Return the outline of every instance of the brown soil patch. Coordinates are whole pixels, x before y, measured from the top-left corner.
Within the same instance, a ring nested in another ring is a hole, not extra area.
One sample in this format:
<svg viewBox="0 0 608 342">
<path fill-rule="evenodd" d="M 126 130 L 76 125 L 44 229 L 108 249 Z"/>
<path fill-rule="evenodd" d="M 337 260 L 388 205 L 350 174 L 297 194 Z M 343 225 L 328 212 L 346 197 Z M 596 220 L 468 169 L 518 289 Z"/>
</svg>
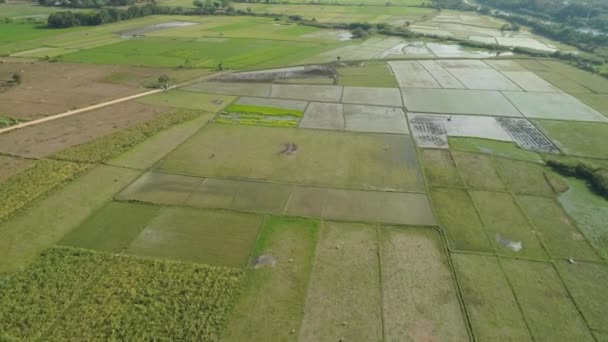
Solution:
<svg viewBox="0 0 608 342">
<path fill-rule="evenodd" d="M 5 153 L 30 157 L 44 157 L 59 151 L 115 132 L 142 122 L 150 120 L 162 113 L 170 111 L 170 108 L 142 104 L 135 102 L 125 102 L 88 112 L 16 130 L 0 135 L 0 152 Z"/>
<path fill-rule="evenodd" d="M 28 167 L 33 161 L 31 160 L 17 158 L 5 156 L 0 156 L 0 182 L 2 182 L 14 175 L 18 173 Z"/>
<path fill-rule="evenodd" d="M 22 84 L 12 87 L 0 93 L 0 113 L 10 117 L 26 119 L 33 119 L 55 114 L 121 97 L 127 96 L 141 92 L 143 84 L 158 78 L 162 73 L 170 76 L 174 73 L 182 79 L 186 76 L 181 73 L 166 69 L 144 68 L 137 68 L 121 66 L 90 65 L 80 64 L 39 62 L 35 63 L 26 63 L 6 62 L 0 64 L 0 80 L 10 79 L 13 73 L 18 72 L 22 75 Z"/>
</svg>

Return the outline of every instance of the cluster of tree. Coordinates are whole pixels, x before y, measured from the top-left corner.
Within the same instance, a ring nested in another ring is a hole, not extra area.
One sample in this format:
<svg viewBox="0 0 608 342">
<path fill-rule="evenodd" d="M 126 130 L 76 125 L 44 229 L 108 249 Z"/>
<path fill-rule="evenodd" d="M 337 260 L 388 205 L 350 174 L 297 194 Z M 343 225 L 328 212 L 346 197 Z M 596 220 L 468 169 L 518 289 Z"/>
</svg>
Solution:
<svg viewBox="0 0 608 342">
<path fill-rule="evenodd" d="M 433 0 L 423 6 L 428 7 L 435 8 L 439 10 L 444 9 L 449 9 L 467 11 L 473 11 L 477 10 L 477 6 L 465 1 L 459 0 Z"/>
<path fill-rule="evenodd" d="M 101 8 L 111 6 L 130 6 L 135 4 L 135 0 L 38 0 L 40 5 L 45 6 L 52 6 L 74 8 Z"/>
<path fill-rule="evenodd" d="M 577 27 L 589 26 L 600 30 L 604 30 L 608 29 L 608 2 L 601 0 L 588 0 L 584 2 L 556 0 L 478 0 L 480 4 L 489 6 L 521 14 L 533 16 L 541 19 L 555 21 Z"/>
<path fill-rule="evenodd" d="M 591 162 L 589 162 L 573 159 L 561 159 L 551 158 L 545 163 L 554 170 L 563 175 L 582 179 L 588 182 L 596 193 L 608 199 L 608 169 L 596 165 Z"/>
<path fill-rule="evenodd" d="M 215 13 L 218 9 L 224 9 L 230 11 L 235 10 L 230 6 L 231 0 L 218 0 L 220 1 L 208 0 L 203 1 L 201 0 L 194 0 L 193 5 L 200 11 L 202 11 L 207 14 L 211 14 Z"/>
</svg>

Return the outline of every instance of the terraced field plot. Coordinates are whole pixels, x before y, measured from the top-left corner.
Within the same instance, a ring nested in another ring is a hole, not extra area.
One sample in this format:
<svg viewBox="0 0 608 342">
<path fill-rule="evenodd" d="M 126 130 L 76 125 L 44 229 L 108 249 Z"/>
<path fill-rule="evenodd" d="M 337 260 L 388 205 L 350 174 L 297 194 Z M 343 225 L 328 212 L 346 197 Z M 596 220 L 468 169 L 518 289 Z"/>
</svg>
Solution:
<svg viewBox="0 0 608 342">
<path fill-rule="evenodd" d="M 250 127 L 216 124 L 211 124 L 166 157 L 158 166 L 157 170 L 205 177 L 262 180 L 277 182 L 371 190 L 416 191 L 422 190 L 422 178 L 417 162 L 413 145 L 408 136 L 361 133 L 334 134 L 330 132 L 266 127 Z"/>
</svg>

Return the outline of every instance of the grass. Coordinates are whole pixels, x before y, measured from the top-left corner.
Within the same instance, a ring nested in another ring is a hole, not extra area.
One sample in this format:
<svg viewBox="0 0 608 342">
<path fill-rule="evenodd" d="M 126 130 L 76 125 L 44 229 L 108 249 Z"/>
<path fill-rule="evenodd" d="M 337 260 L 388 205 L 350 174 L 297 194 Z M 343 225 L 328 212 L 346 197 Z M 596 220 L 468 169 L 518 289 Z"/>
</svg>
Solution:
<svg viewBox="0 0 608 342">
<path fill-rule="evenodd" d="M 173 90 L 149 96 L 147 96 L 139 99 L 138 102 L 155 105 L 189 109 L 194 110 L 199 110 L 205 112 L 215 113 L 223 109 L 228 104 L 233 101 L 236 97 L 186 91 L 176 90 Z"/>
<path fill-rule="evenodd" d="M 569 65 L 559 61 L 549 60 L 551 61 L 542 61 L 543 64 L 547 66 L 553 72 L 565 76 L 596 93 L 608 93 L 608 80 L 598 75 L 596 75 Z"/>
<path fill-rule="evenodd" d="M 57 153 L 51 157 L 59 159 L 83 162 L 96 163 L 106 161 L 130 149 L 150 137 L 167 128 L 199 117 L 201 113 L 196 111 L 188 110 L 179 110 L 174 112 L 161 115 L 151 120 L 128 128 L 104 137 L 102 137 Z"/>
<path fill-rule="evenodd" d="M 21 121 L 13 118 L 0 116 L 0 128 L 3 128 L 15 125 L 20 123 Z"/>
<path fill-rule="evenodd" d="M 516 199 L 520 207 L 530 220 L 537 234 L 543 243 L 549 254 L 554 258 L 567 259 L 572 258 L 576 260 L 588 260 L 595 261 L 599 259 L 598 255 L 572 222 L 564 212 L 555 199 L 535 196 L 517 196 Z"/>
<path fill-rule="evenodd" d="M 449 137 L 449 143 L 450 149 L 458 151 L 484 153 L 495 156 L 525 161 L 540 163 L 542 162 L 541 156 L 537 153 L 520 148 L 514 143 L 485 139 L 476 138 L 454 137 Z"/>
<path fill-rule="evenodd" d="M 260 106 L 237 104 L 232 104 L 225 109 L 226 112 L 237 113 L 258 114 L 266 116 L 287 116 L 302 117 L 304 113 L 302 110 L 289 109 L 285 108 L 280 108 Z"/>
<path fill-rule="evenodd" d="M 237 301 L 221 340 L 228 341 L 237 341 L 250 340 L 261 341 L 294 339 L 299 332 L 304 313 L 302 309 L 305 301 L 308 284 L 313 261 L 318 229 L 318 223 L 314 221 L 290 218 L 267 217 L 264 227 L 259 237 L 253 254 L 255 257 L 263 255 L 270 255 L 276 258 L 277 262 L 274 267 L 268 266 L 248 269 L 246 274 L 244 288 Z"/>
<path fill-rule="evenodd" d="M 544 196 L 553 196 L 553 190 L 547 179 L 546 173 L 550 173 L 551 171 L 538 164 L 521 161 L 517 161 L 501 158 L 495 158 L 495 164 L 504 181 L 511 192 L 518 194 L 524 194 Z"/>
<path fill-rule="evenodd" d="M 608 268 L 606 265 L 597 263 L 583 263 L 571 264 L 565 261 L 557 263 L 558 270 L 573 299 L 582 313 L 591 328 L 604 330 L 608 323 L 608 313 L 605 309 L 608 308 L 608 298 L 604 286 L 608 281 Z"/>
<path fill-rule="evenodd" d="M 437 232 L 432 229 L 407 229 L 395 227 L 381 227 L 379 232 L 383 301 L 384 340 L 399 341 L 405 338 L 413 340 L 419 339 L 424 340 L 430 336 L 439 341 L 470 341 L 460 305 L 453 277 Z"/>
<path fill-rule="evenodd" d="M 382 62 L 366 62 L 362 64 L 364 65 L 341 67 L 337 68 L 338 76 L 338 84 L 345 86 L 381 87 L 398 88 L 399 86 L 392 72 L 387 64 Z"/>
<path fill-rule="evenodd" d="M 128 247 L 127 253 L 143 256 L 149 256 L 221 266 L 238 267 L 245 265 L 254 246 L 261 223 L 260 217 L 246 214 L 185 208 L 163 208 L 158 216 L 152 219 Z"/>
<path fill-rule="evenodd" d="M 89 287 L 84 287 L 82 294 L 55 323 L 45 337 L 49 340 L 64 340 L 68 339 L 87 340 L 148 340 L 152 339 L 207 340 L 215 340 L 224 323 L 224 318 L 230 309 L 241 279 L 241 271 L 233 269 L 144 259 L 104 254 L 104 259 L 114 259 L 98 280 Z"/>
<path fill-rule="evenodd" d="M 608 95 L 602 94 L 573 94 L 576 98 L 606 116 L 608 116 Z"/>
<path fill-rule="evenodd" d="M 422 176 L 419 169 L 412 141 L 406 136 L 381 134 L 348 133 L 336 134 L 326 131 L 253 126 L 227 125 L 213 123 L 208 125 L 170 154 L 158 166 L 158 170 L 203 177 L 260 180 L 275 182 L 325 186 L 367 190 L 384 189 L 419 191 L 424 189 Z M 290 156 L 280 152 L 286 149 L 285 143 L 293 143 L 298 147 Z"/>
<path fill-rule="evenodd" d="M 315 56 L 332 46 L 305 42 L 236 38 L 223 38 L 217 41 L 177 38 L 157 38 L 147 37 L 145 38 L 125 41 L 101 47 L 78 51 L 64 56 L 63 61 L 102 64 L 143 66 L 154 67 L 217 68 L 220 63 L 227 69 L 238 69 L 263 68 L 296 64 L 306 58 Z"/>
<path fill-rule="evenodd" d="M 461 254 L 452 254 L 451 257 L 454 263 L 456 272 L 462 287 L 463 300 L 469 316 L 474 334 L 478 341 L 532 341 L 531 337 L 515 297 L 496 257 Z"/>
<path fill-rule="evenodd" d="M 127 203 L 114 202 L 110 202 L 92 215 L 77 228 L 68 233 L 58 244 L 62 245 L 117 253 L 122 252 L 132 241 L 160 211 L 160 207 Z"/>
<path fill-rule="evenodd" d="M 478 217 L 471 199 L 465 190 L 444 188 L 431 188 L 429 193 L 435 213 L 442 229 L 445 230 L 450 248 L 454 250 L 492 252 L 493 250 L 491 242 Z"/>
<path fill-rule="evenodd" d="M 520 256 L 539 259 L 546 259 L 547 255 L 532 228 L 525 217 L 509 194 L 496 192 L 474 191 L 470 191 L 470 194 L 488 234 L 493 243 L 498 254 L 510 256 Z M 521 242 L 522 248 L 518 251 L 509 248 L 500 241 L 507 239 L 514 242 Z"/>
<path fill-rule="evenodd" d="M 143 170 L 151 167 L 158 161 L 192 135 L 213 118 L 214 114 L 210 113 L 203 113 L 198 118 L 179 124 L 148 138 L 131 149 L 107 161 L 107 164 L 125 167 L 141 169 Z"/>
<path fill-rule="evenodd" d="M 29 209 L 21 214 L 0 225 L 0 233 L 3 237 L 0 241 L 0 274 L 12 272 L 23 268 L 38 257 L 41 252 L 55 244 L 66 234 L 78 226 L 96 210 L 102 207 L 117 191 L 132 182 L 140 173 L 132 170 L 104 166 L 97 166 L 79 178 L 41 200 L 31 205 Z"/>
<path fill-rule="evenodd" d="M 472 188 L 488 190 L 504 190 L 505 188 L 503 183 L 493 165 L 492 157 L 482 154 L 452 151 L 452 156 L 454 159 L 462 177 L 467 187 Z"/>
<path fill-rule="evenodd" d="M 464 186 L 453 159 L 449 151 L 436 149 L 422 149 L 420 154 L 424 173 L 425 173 L 428 183 L 433 186 L 463 187 Z"/>
<path fill-rule="evenodd" d="M 44 252 L 37 261 L 28 268 L 11 276 L 0 288 L 0 340 L 32 340 L 42 338 L 43 332 L 51 326 L 80 294 L 83 290 L 111 261 L 111 257 L 104 256 L 89 252 L 73 249 L 56 248 Z"/>
<path fill-rule="evenodd" d="M 379 268 L 377 234 L 376 227 L 358 224 L 338 223 L 325 222 L 321 228 L 306 302 L 304 309 L 304 318 L 299 336 L 300 340 L 308 341 L 337 340 L 341 338 L 348 340 L 378 341 L 382 339 L 382 302 L 380 286 L 380 272 Z"/>
<path fill-rule="evenodd" d="M 608 233 L 606 232 L 605 225 L 608 219 L 608 201 L 604 198 L 592 192 L 588 186 L 584 181 L 573 178 L 565 178 L 569 186 L 569 190 L 559 196 L 559 200 L 567 214 L 572 217 L 583 234 L 604 259 L 608 259 Z"/>
<path fill-rule="evenodd" d="M 608 124 L 598 123 L 549 120 L 534 120 L 535 125 L 566 154 L 575 156 L 595 158 L 608 159 L 608 149 L 604 148 L 603 143 L 608 133 Z"/>
<path fill-rule="evenodd" d="M 511 259 L 502 259 L 501 261 L 533 336 L 534 340 L 555 341 L 594 341 L 592 335 L 569 296 L 552 264 L 548 263 L 515 260 Z"/>
</svg>

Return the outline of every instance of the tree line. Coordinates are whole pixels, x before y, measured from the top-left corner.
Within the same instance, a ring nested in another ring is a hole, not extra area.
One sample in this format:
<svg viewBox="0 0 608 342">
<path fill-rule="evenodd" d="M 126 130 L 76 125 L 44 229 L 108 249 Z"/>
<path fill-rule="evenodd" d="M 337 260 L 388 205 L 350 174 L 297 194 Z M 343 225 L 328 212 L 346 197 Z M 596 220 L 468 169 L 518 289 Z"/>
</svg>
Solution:
<svg viewBox="0 0 608 342">
<path fill-rule="evenodd" d="M 135 4 L 135 0 L 38 0 L 39 4 L 43 6 L 54 6 L 58 7 L 79 8 L 101 8 L 111 6 L 129 6 Z"/>
</svg>

